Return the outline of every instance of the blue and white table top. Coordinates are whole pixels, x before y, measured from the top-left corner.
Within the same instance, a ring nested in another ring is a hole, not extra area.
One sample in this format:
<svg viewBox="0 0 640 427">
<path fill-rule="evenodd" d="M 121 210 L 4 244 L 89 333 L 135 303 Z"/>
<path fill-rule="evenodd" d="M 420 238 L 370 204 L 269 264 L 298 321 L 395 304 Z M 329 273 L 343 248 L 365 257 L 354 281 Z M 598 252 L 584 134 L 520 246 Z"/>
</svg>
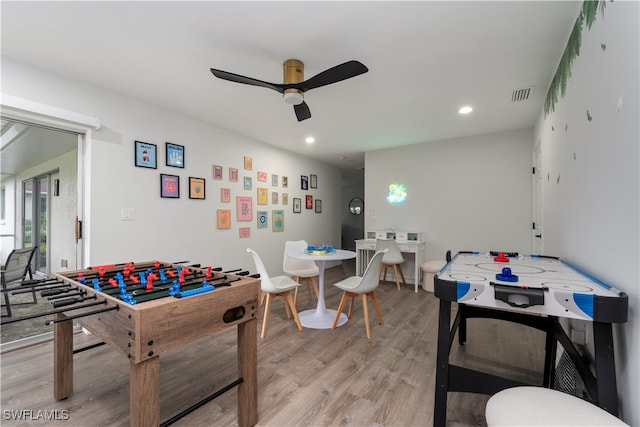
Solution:
<svg viewBox="0 0 640 427">
<path fill-rule="evenodd" d="M 436 297 L 465 304 L 533 314 L 546 315 L 612 323 L 625 322 L 627 318 L 628 298 L 626 294 L 558 258 L 532 255 L 522 255 L 514 253 L 499 253 L 459 252 L 436 275 L 434 286 Z"/>
</svg>

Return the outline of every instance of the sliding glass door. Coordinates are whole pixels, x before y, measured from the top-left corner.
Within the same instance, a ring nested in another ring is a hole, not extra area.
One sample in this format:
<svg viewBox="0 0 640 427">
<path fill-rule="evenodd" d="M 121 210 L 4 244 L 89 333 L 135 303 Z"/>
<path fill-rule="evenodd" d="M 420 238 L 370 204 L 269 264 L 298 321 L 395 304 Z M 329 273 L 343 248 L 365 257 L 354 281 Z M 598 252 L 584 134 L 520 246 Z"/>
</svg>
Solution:
<svg viewBox="0 0 640 427">
<path fill-rule="evenodd" d="M 23 181 L 23 219 L 22 223 L 23 231 L 23 246 L 28 247 L 39 246 L 38 250 L 34 259 L 33 271 L 47 276 L 49 272 L 47 261 L 47 247 L 49 232 L 48 224 L 49 212 L 49 203 L 51 175 L 47 174 L 32 178 Z"/>
</svg>

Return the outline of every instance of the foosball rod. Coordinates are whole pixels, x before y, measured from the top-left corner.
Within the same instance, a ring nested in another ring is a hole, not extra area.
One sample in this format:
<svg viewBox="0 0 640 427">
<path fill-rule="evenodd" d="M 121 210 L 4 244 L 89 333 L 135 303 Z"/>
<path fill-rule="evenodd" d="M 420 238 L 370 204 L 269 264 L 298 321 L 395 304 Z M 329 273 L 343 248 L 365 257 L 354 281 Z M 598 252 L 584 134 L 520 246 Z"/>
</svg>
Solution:
<svg viewBox="0 0 640 427">
<path fill-rule="evenodd" d="M 71 316 L 67 316 L 63 318 L 57 319 L 49 320 L 44 324 L 48 325 L 65 321 L 68 321 L 97 314 L 114 310 L 119 311 L 119 304 L 114 306 L 108 307 L 90 312 L 80 314 Z"/>
<path fill-rule="evenodd" d="M 31 315 L 18 318 L 14 318 L 0 322 L 0 325 L 3 325 L 36 318 L 61 313 L 68 311 L 80 309 L 108 303 L 108 302 L 105 298 L 104 300 L 77 306 L 68 307 L 64 308 L 36 314 Z"/>
</svg>

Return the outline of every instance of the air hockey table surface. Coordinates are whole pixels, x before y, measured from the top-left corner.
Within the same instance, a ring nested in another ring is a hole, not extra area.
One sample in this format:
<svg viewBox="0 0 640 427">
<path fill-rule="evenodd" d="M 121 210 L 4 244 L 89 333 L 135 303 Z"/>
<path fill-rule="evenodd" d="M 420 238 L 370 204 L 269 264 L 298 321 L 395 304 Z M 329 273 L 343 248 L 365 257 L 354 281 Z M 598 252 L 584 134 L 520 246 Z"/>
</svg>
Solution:
<svg viewBox="0 0 640 427">
<path fill-rule="evenodd" d="M 461 303 L 503 310 L 611 323 L 625 322 L 627 317 L 628 298 L 626 294 L 561 259 L 554 257 L 497 252 L 459 252 L 437 273 L 434 286 L 436 295 L 440 298 Z"/>
</svg>

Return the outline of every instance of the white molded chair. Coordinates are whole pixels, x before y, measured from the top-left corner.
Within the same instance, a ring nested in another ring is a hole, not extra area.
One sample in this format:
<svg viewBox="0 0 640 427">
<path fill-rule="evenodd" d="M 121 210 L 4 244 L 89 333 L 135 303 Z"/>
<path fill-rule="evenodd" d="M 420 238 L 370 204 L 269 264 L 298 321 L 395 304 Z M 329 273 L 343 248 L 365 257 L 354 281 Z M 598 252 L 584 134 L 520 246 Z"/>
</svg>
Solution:
<svg viewBox="0 0 640 427">
<path fill-rule="evenodd" d="M 312 299 L 311 286 L 313 286 L 316 297 L 317 298 L 319 294 L 318 286 L 316 278 L 319 273 L 318 267 L 314 261 L 303 260 L 292 258 L 287 256 L 287 252 L 298 251 L 305 251 L 308 245 L 306 241 L 302 240 L 296 241 L 286 241 L 285 244 L 283 264 L 283 271 L 291 276 L 292 279 L 299 283 L 305 281 L 310 302 Z M 298 292 L 299 288 L 296 288 L 294 295 L 294 303 L 297 304 Z"/>
<path fill-rule="evenodd" d="M 297 282 L 286 276 L 269 277 L 259 255 L 253 249 L 247 249 L 253 258 L 257 271 L 260 275 L 261 284 L 260 303 L 260 307 L 266 298 L 266 303 L 264 311 L 262 330 L 261 334 L 261 338 L 265 338 L 268 322 L 268 318 L 271 302 L 274 296 L 281 296 L 285 305 L 285 310 L 288 318 L 290 318 L 289 311 L 286 310 L 288 304 L 297 326 L 298 330 L 302 331 L 302 327 L 298 315 L 293 299 L 290 292 L 300 286 Z"/>
<path fill-rule="evenodd" d="M 556 427 L 565 426 L 627 426 L 627 424 L 606 411 L 591 403 L 578 397 L 556 390 L 533 386 L 519 386 L 500 391 L 492 396 L 487 402 L 485 412 L 487 426 L 492 427 L 507 426 L 511 427 L 524 426 L 552 426 Z"/>
<path fill-rule="evenodd" d="M 386 249 L 388 250 L 383 257 L 379 273 L 381 280 L 386 281 L 387 269 L 389 268 L 393 268 L 396 283 L 398 290 L 400 290 L 400 286 L 398 278 L 398 272 L 402 279 L 402 283 L 406 284 L 405 277 L 401 265 L 405 261 L 399 248 L 395 240 L 391 239 L 376 239 L 376 251 L 382 251 Z"/>
<path fill-rule="evenodd" d="M 370 261 L 362 277 L 358 276 L 352 276 L 333 285 L 344 291 L 343 292 L 332 328 L 332 330 L 336 328 L 338 322 L 347 298 L 351 296 L 351 300 L 347 316 L 350 319 L 355 297 L 357 296 L 362 300 L 363 306 L 365 326 L 367 338 L 371 339 L 367 301 L 366 296 L 370 297 L 374 306 L 378 319 L 380 325 L 383 325 L 383 318 L 374 292 L 379 283 L 378 273 L 383 257 L 387 251 L 376 252 Z"/>
</svg>

